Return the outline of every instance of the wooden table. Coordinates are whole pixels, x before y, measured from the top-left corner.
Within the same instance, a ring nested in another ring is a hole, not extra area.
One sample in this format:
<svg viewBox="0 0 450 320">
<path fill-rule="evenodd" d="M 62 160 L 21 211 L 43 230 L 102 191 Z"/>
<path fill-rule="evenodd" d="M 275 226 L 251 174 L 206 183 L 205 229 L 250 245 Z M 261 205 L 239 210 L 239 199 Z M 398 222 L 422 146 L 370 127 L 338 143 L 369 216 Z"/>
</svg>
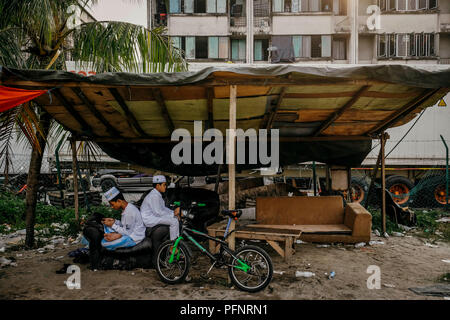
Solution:
<svg viewBox="0 0 450 320">
<path fill-rule="evenodd" d="M 234 232 L 235 238 L 249 240 L 261 240 L 265 241 L 279 254 L 287 261 L 289 261 L 295 252 L 293 245 L 296 239 L 301 236 L 301 230 L 292 230 L 281 228 L 277 228 L 277 226 L 270 226 L 270 228 L 263 227 L 263 228 L 253 226 L 241 226 L 237 225 Z M 208 226 L 208 234 L 213 237 L 223 237 L 226 227 L 226 223 L 221 222 Z M 218 246 L 215 241 L 209 240 L 209 249 L 212 253 L 216 253 L 218 249 Z"/>
</svg>

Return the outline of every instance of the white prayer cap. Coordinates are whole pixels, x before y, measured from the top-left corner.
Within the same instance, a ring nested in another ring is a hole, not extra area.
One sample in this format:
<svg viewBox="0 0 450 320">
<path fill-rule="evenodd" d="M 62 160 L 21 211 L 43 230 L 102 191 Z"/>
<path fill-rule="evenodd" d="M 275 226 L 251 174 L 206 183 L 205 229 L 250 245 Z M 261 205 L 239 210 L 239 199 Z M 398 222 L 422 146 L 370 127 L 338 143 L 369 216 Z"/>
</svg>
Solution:
<svg viewBox="0 0 450 320">
<path fill-rule="evenodd" d="M 165 176 L 161 175 L 155 175 L 157 176 L 153 176 L 153 183 L 162 183 L 166 182 L 166 180 Z"/>
<path fill-rule="evenodd" d="M 112 187 L 111 189 L 104 193 L 106 199 L 109 201 L 113 200 L 116 196 L 120 194 L 120 192 L 116 187 Z"/>
</svg>

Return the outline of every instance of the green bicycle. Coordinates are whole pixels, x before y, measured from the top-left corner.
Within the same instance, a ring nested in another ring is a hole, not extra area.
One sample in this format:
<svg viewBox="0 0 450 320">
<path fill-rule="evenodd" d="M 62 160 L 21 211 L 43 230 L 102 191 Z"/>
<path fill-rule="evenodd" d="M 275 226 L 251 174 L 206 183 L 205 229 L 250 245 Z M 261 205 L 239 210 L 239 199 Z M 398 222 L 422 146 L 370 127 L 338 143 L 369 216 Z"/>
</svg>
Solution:
<svg viewBox="0 0 450 320">
<path fill-rule="evenodd" d="M 256 246 L 246 245 L 239 248 L 235 251 L 229 248 L 226 239 L 231 233 L 228 232 L 232 219 L 237 220 L 243 212 L 240 210 L 223 210 L 221 213 L 228 217 L 228 222 L 223 239 L 215 238 L 201 232 L 188 227 L 189 223 L 194 217 L 192 210 L 197 207 L 205 206 L 205 204 L 193 202 L 186 208 L 181 210 L 180 236 L 174 241 L 169 240 L 161 244 L 157 252 L 157 262 L 156 269 L 159 276 L 162 281 L 168 284 L 177 284 L 183 282 L 187 276 L 191 267 L 190 254 L 185 242 L 187 240 L 191 242 L 211 259 L 212 264 L 206 275 L 215 267 L 217 268 L 228 267 L 229 276 L 233 284 L 238 288 L 244 291 L 251 292 L 256 292 L 264 289 L 271 281 L 273 274 L 273 267 L 272 262 L 268 254 L 262 249 Z M 213 254 L 206 249 L 193 238 L 192 234 L 214 241 L 220 244 L 218 254 Z"/>
</svg>

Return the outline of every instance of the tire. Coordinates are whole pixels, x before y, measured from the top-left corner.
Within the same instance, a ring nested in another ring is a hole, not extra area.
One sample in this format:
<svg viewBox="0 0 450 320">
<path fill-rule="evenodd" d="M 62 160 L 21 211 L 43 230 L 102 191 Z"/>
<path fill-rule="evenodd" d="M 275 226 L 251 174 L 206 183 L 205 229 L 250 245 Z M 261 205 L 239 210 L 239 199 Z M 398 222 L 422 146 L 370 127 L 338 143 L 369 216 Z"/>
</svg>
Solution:
<svg viewBox="0 0 450 320">
<path fill-rule="evenodd" d="M 248 285 L 248 280 L 251 280 L 253 276 L 248 274 L 248 273 L 234 267 L 235 265 L 239 265 L 238 261 L 233 258 L 231 264 L 228 268 L 230 278 L 234 285 L 241 290 L 248 292 L 257 292 L 263 290 L 271 281 L 273 274 L 273 267 L 272 262 L 268 254 L 262 249 L 256 246 L 247 245 L 238 249 L 235 254 L 239 259 L 252 266 L 251 272 L 259 271 L 257 267 L 262 265 L 265 269 L 261 278 L 257 281 L 255 285 Z M 245 280 L 240 279 L 239 275 L 244 275 Z"/>
<path fill-rule="evenodd" d="M 352 202 L 360 203 L 364 203 L 367 197 L 369 185 L 367 183 L 364 178 L 359 178 L 353 177 L 352 176 L 351 181 Z"/>
<path fill-rule="evenodd" d="M 117 187 L 117 185 L 115 181 L 113 179 L 107 178 L 102 181 L 100 186 L 101 186 L 102 191 L 105 192 L 109 190 L 113 187 Z"/>
<path fill-rule="evenodd" d="M 446 180 L 445 176 L 429 176 L 429 177 L 422 179 L 419 186 L 423 186 L 420 191 L 420 197 L 417 197 L 414 202 L 417 202 L 418 205 L 422 203 L 421 207 L 429 207 L 433 208 L 438 207 L 445 207 L 445 198 Z M 419 192 L 416 194 L 419 195 Z"/>
<path fill-rule="evenodd" d="M 185 245 L 180 241 L 178 245 L 179 259 L 175 259 L 171 264 L 169 263 L 170 253 L 170 249 L 173 245 L 175 241 L 168 240 L 161 244 L 157 252 L 156 259 L 156 270 L 160 279 L 165 283 L 170 284 L 175 284 L 182 283 L 185 279 L 189 272 L 191 264 L 190 259 L 189 252 Z M 172 276 L 172 272 L 179 270 L 179 275 Z"/>
<path fill-rule="evenodd" d="M 414 188 L 414 184 L 408 179 L 402 176 L 394 175 L 386 179 L 386 188 L 392 195 L 393 200 L 400 206 L 406 206 L 409 202 L 411 200 L 410 195 L 411 190 Z"/>
</svg>

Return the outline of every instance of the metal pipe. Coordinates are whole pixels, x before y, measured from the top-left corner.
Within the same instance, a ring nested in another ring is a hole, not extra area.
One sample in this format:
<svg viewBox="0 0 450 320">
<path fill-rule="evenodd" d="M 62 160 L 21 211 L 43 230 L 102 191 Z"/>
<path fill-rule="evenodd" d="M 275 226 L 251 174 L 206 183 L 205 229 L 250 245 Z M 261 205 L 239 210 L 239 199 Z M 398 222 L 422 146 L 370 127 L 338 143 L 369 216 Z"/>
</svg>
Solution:
<svg viewBox="0 0 450 320">
<path fill-rule="evenodd" d="M 449 192 L 449 173 L 448 169 L 449 161 L 449 150 L 445 140 L 441 134 L 440 137 L 446 149 L 446 206 L 445 204 L 447 212 L 449 208 L 449 198 L 448 200 Z"/>
</svg>

